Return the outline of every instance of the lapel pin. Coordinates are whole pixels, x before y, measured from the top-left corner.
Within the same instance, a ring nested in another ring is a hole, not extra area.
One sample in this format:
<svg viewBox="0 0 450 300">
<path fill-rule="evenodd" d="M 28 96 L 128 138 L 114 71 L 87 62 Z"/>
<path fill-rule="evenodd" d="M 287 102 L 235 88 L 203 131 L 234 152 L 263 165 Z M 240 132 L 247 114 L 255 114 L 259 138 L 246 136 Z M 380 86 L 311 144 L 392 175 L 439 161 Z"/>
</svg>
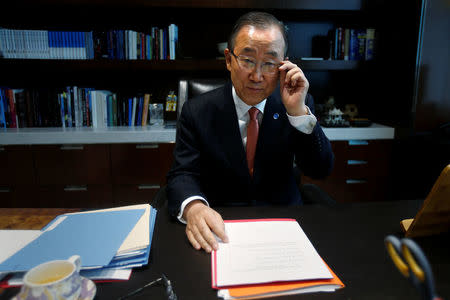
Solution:
<svg viewBox="0 0 450 300">
<path fill-rule="evenodd" d="M 279 118 L 279 114 L 278 113 L 274 113 L 273 117 L 275 120 Z"/>
</svg>

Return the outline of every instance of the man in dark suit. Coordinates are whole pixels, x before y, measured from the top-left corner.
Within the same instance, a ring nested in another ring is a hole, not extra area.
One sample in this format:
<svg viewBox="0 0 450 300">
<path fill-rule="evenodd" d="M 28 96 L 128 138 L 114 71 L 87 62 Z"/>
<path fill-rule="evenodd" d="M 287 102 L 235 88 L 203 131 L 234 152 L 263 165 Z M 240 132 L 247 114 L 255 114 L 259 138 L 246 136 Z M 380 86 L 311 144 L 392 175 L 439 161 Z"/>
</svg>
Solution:
<svg viewBox="0 0 450 300">
<path fill-rule="evenodd" d="M 186 224 L 186 234 L 193 247 L 209 252 L 218 246 L 214 233 L 223 241 L 227 241 L 222 218 L 212 207 L 219 205 L 248 205 L 301 204 L 301 198 L 293 173 L 293 159 L 306 175 L 317 178 L 324 177 L 331 172 L 334 159 L 330 144 L 313 114 L 314 104 L 311 96 L 307 93 L 309 84 L 301 69 L 286 58 L 287 40 L 284 25 L 268 13 L 251 12 L 241 17 L 235 25 L 228 42 L 228 47 L 224 52 L 227 66 L 232 80 L 223 87 L 189 100 L 184 105 L 178 122 L 174 164 L 168 175 L 167 193 L 170 213 Z"/>
</svg>

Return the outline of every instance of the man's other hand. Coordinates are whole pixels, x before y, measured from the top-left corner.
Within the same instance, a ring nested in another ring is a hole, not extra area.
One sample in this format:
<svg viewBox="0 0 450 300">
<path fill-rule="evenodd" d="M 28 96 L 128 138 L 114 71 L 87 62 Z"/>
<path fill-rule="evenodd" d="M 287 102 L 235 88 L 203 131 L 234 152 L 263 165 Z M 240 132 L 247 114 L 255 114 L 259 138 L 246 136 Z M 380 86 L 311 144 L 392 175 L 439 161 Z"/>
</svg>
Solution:
<svg viewBox="0 0 450 300">
<path fill-rule="evenodd" d="M 223 220 L 220 214 L 199 200 L 194 200 L 185 207 L 183 218 L 187 221 L 186 234 L 190 242 L 195 249 L 199 250 L 202 248 L 209 253 L 213 250 L 218 250 L 218 244 L 213 234 L 215 234 L 224 242 L 228 242 L 228 237 L 226 236 L 224 224 Z"/>
</svg>

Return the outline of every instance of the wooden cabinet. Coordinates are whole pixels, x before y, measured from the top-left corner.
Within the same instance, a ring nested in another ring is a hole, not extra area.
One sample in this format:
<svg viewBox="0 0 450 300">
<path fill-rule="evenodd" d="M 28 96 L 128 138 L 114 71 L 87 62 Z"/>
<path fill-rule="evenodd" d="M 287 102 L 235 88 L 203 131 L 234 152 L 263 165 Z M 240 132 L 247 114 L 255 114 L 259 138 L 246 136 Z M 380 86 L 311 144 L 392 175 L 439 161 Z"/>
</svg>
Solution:
<svg viewBox="0 0 450 300">
<path fill-rule="evenodd" d="M 44 146 L 33 146 L 32 148 L 35 156 L 35 160 L 38 182 L 41 185 L 57 184 L 68 185 L 107 184 L 111 182 L 110 153 L 109 145 L 46 145 Z"/>
<path fill-rule="evenodd" d="M 0 149 L 0 163 L 1 167 L 0 178 L 0 207 L 14 207 L 17 202 L 17 199 L 25 199 L 32 198 L 36 191 L 36 177 L 33 158 L 33 154 L 29 146 L 2 146 Z"/>
<path fill-rule="evenodd" d="M 30 146 L 0 146 L 0 163 L 1 167 L 0 178 L 0 186 L 8 186 L 16 184 L 18 182 L 27 185 L 36 183 L 35 173 L 33 163 L 33 155 L 30 150 Z"/>
<path fill-rule="evenodd" d="M 110 184 L 98 185 L 58 185 L 43 185 L 39 186 L 39 195 L 35 201 L 30 203 L 30 200 L 25 206 L 20 203 L 16 206 L 31 207 L 51 207 L 96 208 L 111 207 L 113 206 L 112 199 L 112 190 Z"/>
<path fill-rule="evenodd" d="M 173 160 L 172 155 L 174 144 L 159 144 L 151 143 L 149 144 L 121 144 L 111 145 L 112 178 L 113 188 L 113 202 L 117 205 L 124 205 L 132 203 L 138 203 L 149 202 L 156 194 L 160 187 L 164 185 L 166 181 L 166 175 L 170 167 Z"/>
<path fill-rule="evenodd" d="M 330 176 L 322 180 L 313 180 L 304 176 L 302 178 L 302 183 L 313 183 L 319 186 L 338 202 L 383 201 L 390 198 L 391 185 L 390 174 L 391 159 L 393 146 L 391 140 L 370 140 L 364 141 L 359 140 L 355 141 L 332 141 L 332 147 L 334 152 L 335 158 L 334 168 Z"/>
<path fill-rule="evenodd" d="M 161 186 L 166 183 L 166 175 L 172 163 L 174 143 L 159 144 L 109 144 L 87 145 L 67 145 L 11 146 L 3 147 L 0 153 L 0 162 L 5 168 L 0 177 L 0 207 L 76 207 L 91 208 L 107 207 L 151 202 Z"/>
</svg>

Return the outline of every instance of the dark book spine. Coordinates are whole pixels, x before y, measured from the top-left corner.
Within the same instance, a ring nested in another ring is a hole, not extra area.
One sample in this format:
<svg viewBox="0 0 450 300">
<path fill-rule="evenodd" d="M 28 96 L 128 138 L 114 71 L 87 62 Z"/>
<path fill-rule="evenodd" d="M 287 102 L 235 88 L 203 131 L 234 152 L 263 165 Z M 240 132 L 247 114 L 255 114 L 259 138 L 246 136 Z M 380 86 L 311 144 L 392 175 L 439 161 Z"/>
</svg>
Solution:
<svg viewBox="0 0 450 300">
<path fill-rule="evenodd" d="M 15 91 L 15 95 L 18 121 L 18 128 L 24 128 L 29 126 L 27 126 L 26 113 L 25 93 L 25 91 L 24 90 L 20 91 Z"/>
</svg>

